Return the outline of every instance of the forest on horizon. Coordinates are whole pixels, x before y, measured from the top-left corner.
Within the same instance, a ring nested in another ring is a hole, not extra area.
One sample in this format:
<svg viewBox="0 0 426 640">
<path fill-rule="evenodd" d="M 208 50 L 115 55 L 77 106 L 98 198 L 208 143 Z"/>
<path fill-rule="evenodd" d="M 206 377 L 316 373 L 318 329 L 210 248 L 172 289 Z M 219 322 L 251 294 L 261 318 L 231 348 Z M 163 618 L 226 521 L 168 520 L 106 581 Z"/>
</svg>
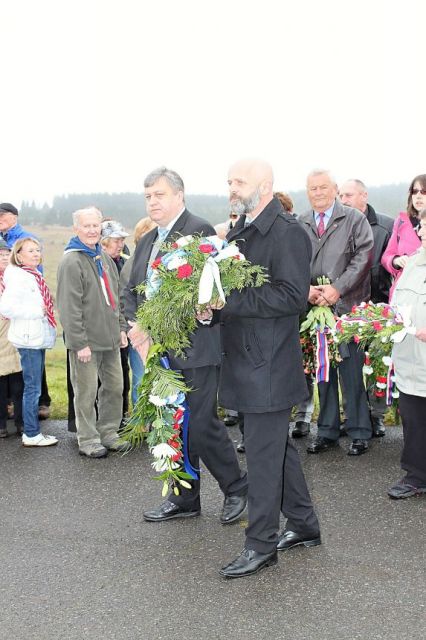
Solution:
<svg viewBox="0 0 426 640">
<path fill-rule="evenodd" d="M 45 204 L 38 208 L 34 202 L 22 201 L 20 208 L 20 223 L 40 226 L 51 225 L 72 226 L 72 212 L 80 208 L 93 205 L 99 208 L 106 217 L 111 217 L 118 220 L 126 227 L 133 228 L 138 220 L 146 215 L 144 193 L 96 193 L 63 195 L 54 197 L 52 206 Z M 401 210 L 405 210 L 409 183 L 400 183 L 378 186 L 369 188 L 369 203 L 379 212 L 387 214 L 394 218 Z M 224 221 L 228 218 L 229 206 L 227 196 L 195 194 L 186 194 L 186 205 L 191 212 L 207 219 L 212 225 Z M 308 209 L 309 205 L 305 190 L 287 192 L 293 199 L 295 213 L 301 213 Z"/>
</svg>

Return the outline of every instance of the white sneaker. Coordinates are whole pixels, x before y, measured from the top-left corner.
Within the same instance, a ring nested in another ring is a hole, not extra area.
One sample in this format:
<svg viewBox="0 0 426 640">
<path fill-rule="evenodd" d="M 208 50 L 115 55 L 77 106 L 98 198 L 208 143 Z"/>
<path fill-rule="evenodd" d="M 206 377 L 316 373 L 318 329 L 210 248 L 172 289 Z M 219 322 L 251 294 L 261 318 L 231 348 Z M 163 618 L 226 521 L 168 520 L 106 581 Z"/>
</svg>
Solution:
<svg viewBox="0 0 426 640">
<path fill-rule="evenodd" d="M 42 447 L 56 445 L 59 441 L 53 436 L 40 434 L 33 437 L 29 437 L 24 434 L 22 436 L 22 442 L 23 446 L 28 447 Z"/>
</svg>

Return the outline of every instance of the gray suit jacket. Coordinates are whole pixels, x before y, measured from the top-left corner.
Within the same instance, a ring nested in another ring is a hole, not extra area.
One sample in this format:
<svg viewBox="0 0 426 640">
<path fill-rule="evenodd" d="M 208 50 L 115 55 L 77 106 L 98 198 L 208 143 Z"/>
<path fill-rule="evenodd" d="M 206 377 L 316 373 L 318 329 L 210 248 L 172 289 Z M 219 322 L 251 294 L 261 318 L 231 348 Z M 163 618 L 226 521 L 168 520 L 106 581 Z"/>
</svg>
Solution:
<svg viewBox="0 0 426 640">
<path fill-rule="evenodd" d="M 220 364 L 220 349 L 219 326 L 210 327 L 199 325 L 198 329 L 192 334 L 191 339 L 192 346 L 186 350 L 186 359 L 177 357 L 172 353 L 168 354 L 173 369 L 189 369 Z M 157 230 L 154 229 L 141 238 L 136 248 L 129 282 L 122 292 L 122 303 L 124 307 L 124 314 L 127 320 L 134 320 L 138 306 L 144 302 L 144 297 L 135 292 L 135 287 L 146 279 L 148 263 L 154 243 L 157 237 Z M 196 233 L 200 233 L 207 236 L 215 234 L 214 228 L 202 218 L 192 215 L 186 208 L 166 237 L 166 241 L 172 241 L 184 236 Z"/>
<path fill-rule="evenodd" d="M 332 284 L 339 290 L 341 297 L 335 306 L 338 314 L 346 313 L 350 311 L 353 305 L 369 300 L 371 292 L 369 272 L 372 264 L 373 256 L 373 234 L 369 223 L 365 215 L 353 208 L 344 206 L 336 199 L 331 218 L 328 223 L 324 235 L 319 239 L 316 224 L 312 209 L 301 215 L 298 219 L 308 233 L 311 240 L 313 252 L 311 263 L 311 284 L 316 285 L 318 276 L 327 276 Z"/>
</svg>

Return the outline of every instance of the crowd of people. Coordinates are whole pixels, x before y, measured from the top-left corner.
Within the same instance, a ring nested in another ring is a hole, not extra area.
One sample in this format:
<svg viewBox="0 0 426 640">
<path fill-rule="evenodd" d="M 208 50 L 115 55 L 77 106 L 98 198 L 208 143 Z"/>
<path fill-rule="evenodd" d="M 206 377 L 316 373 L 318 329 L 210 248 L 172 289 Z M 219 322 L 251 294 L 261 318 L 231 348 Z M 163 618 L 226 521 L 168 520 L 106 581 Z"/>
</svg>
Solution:
<svg viewBox="0 0 426 640">
<path fill-rule="evenodd" d="M 248 260 L 266 268 L 270 281 L 260 287 L 231 292 L 224 309 L 210 311 L 192 335 L 185 359 L 168 353 L 172 368 L 181 371 L 186 384 L 194 390 L 189 395 L 189 458 L 196 468 L 200 458 L 218 483 L 224 497 L 220 521 L 224 526 L 239 519 L 248 504 L 248 524 L 243 552 L 219 572 L 227 578 L 248 576 L 277 562 L 277 553 L 298 545 L 313 546 L 321 543 L 320 528 L 296 448 L 288 437 L 292 411 L 294 416 L 293 439 L 310 435 L 316 380 L 304 373 L 299 334 L 300 323 L 309 305 L 328 306 L 338 315 L 349 312 L 354 305 L 369 301 L 409 306 L 416 332 L 394 347 L 394 360 L 404 438 L 401 465 L 406 475 L 387 490 L 391 499 L 426 494 L 426 173 L 415 177 L 409 186 L 407 210 L 394 219 L 373 209 L 364 183 L 357 179 L 348 180 L 339 187 L 328 170 L 311 171 L 306 181 L 310 210 L 296 216 L 290 196 L 274 191 L 271 165 L 259 160 L 243 160 L 232 166 L 228 175 L 230 219 L 216 227 L 186 210 L 183 178 L 164 166 L 149 174 L 144 181 L 147 215 L 135 228 L 135 252 L 130 256 L 126 243 L 127 233 L 119 221 L 107 218 L 94 206 L 73 213 L 74 231 L 58 267 L 56 303 L 67 351 L 69 430 L 76 431 L 79 453 L 87 458 L 102 458 L 110 451 L 126 451 L 130 445 L 120 438 L 120 429 L 129 412 L 129 392 L 135 404 L 151 337 L 136 324 L 136 310 L 145 300 L 135 287 L 146 279 L 164 241 L 196 233 L 220 236 L 235 241 Z M 7 422 L 9 406 L 12 402 L 16 431 L 25 447 L 55 446 L 59 440 L 40 431 L 40 411 L 48 394 L 45 373 L 45 351 L 55 343 L 56 323 L 53 299 L 42 273 L 42 248 L 39 241 L 18 224 L 19 211 L 9 202 L 0 204 L 0 438 L 8 437 Z M 368 452 L 371 438 L 385 436 L 385 400 L 366 387 L 363 374 L 364 352 L 353 342 L 340 347 L 341 362 L 330 369 L 329 381 L 317 383 L 319 406 L 316 434 L 306 447 L 309 454 L 323 454 L 337 446 L 341 435 L 349 436 L 348 456 L 356 457 Z M 171 493 L 161 504 L 144 512 L 145 521 L 155 522 L 201 515 L 199 480 L 177 495 Z M 240 423 L 242 438 L 236 450 L 246 454 L 247 472 L 243 471 L 225 425 Z M 288 519 L 284 530 L 279 532 L 280 511 Z M 218 404 L 225 409 L 225 421 L 218 418 Z M 345 417 L 341 422 L 341 399 Z"/>
</svg>

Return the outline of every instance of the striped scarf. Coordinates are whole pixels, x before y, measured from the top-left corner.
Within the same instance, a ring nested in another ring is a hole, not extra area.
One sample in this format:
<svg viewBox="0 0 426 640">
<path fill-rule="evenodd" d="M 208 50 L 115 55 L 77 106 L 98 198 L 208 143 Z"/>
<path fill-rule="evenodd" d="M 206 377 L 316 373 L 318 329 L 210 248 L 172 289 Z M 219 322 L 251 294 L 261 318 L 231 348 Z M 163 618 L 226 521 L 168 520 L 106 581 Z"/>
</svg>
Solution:
<svg viewBox="0 0 426 640">
<path fill-rule="evenodd" d="M 21 268 L 28 273 L 34 276 L 36 280 L 45 306 L 47 318 L 49 323 L 52 327 L 56 327 L 56 323 L 54 315 L 53 300 L 49 289 L 45 280 L 38 270 L 32 268 L 27 266 L 21 265 Z"/>
</svg>

